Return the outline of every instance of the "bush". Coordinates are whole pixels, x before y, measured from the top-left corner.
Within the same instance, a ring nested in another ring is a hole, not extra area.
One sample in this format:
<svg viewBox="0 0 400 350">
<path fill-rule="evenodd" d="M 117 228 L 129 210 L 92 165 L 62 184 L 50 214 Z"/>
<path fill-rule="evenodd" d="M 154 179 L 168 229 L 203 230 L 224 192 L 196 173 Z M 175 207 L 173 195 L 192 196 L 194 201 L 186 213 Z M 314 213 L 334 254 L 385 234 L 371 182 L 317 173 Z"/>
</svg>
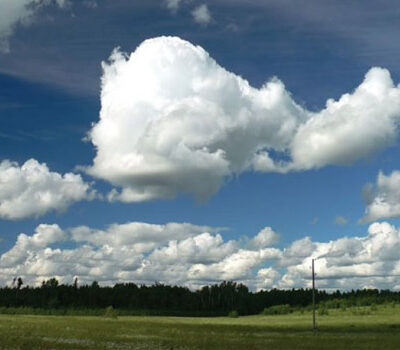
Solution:
<svg viewBox="0 0 400 350">
<path fill-rule="evenodd" d="M 322 316 L 329 315 L 328 309 L 326 307 L 322 307 L 318 309 L 318 314 Z"/>
<path fill-rule="evenodd" d="M 104 315 L 104 317 L 108 318 L 112 318 L 116 319 L 118 317 L 118 313 L 117 310 L 115 310 L 112 306 L 108 306 L 105 310 Z"/>
<path fill-rule="evenodd" d="M 235 310 L 232 311 L 228 313 L 228 317 L 233 318 L 237 318 L 239 317 L 239 313 Z"/>
<path fill-rule="evenodd" d="M 291 313 L 293 311 L 290 306 L 291 305 L 286 304 L 284 305 L 277 305 L 269 307 L 264 309 L 262 313 L 264 315 L 282 315 Z"/>
</svg>

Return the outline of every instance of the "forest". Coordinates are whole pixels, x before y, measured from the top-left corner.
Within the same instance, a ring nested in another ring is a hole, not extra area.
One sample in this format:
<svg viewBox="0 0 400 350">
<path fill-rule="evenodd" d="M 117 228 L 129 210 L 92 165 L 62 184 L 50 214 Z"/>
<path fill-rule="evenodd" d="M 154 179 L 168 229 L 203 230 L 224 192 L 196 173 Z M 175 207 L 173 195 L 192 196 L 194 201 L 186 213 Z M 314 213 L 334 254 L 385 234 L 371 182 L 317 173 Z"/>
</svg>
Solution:
<svg viewBox="0 0 400 350">
<path fill-rule="evenodd" d="M 192 316 L 214 316 L 225 315 L 234 310 L 240 315 L 247 315 L 258 314 L 264 310 L 279 305 L 286 305 L 292 307 L 306 307 L 310 305 L 312 300 L 312 289 L 297 289 L 283 290 L 275 289 L 252 292 L 243 284 L 230 281 L 203 287 L 194 291 L 182 286 L 171 286 L 158 283 L 151 285 L 138 285 L 134 283 L 119 283 L 112 286 L 101 286 L 95 281 L 90 285 L 78 286 L 77 280 L 72 284 L 59 284 L 58 280 L 54 278 L 45 281 L 38 287 L 24 286 L 21 278 L 15 280 L 12 287 L 0 287 L 0 314 L 11 308 L 29 308 L 34 314 L 34 310 L 54 310 L 57 315 L 73 310 L 78 311 L 82 314 L 95 314 L 108 307 L 115 309 L 121 314 L 130 314 Z M 321 290 L 316 290 L 316 301 L 333 308 L 358 306 L 365 306 L 400 301 L 400 292 L 385 290 L 366 289 L 343 292 L 339 291 L 331 293 Z"/>
</svg>

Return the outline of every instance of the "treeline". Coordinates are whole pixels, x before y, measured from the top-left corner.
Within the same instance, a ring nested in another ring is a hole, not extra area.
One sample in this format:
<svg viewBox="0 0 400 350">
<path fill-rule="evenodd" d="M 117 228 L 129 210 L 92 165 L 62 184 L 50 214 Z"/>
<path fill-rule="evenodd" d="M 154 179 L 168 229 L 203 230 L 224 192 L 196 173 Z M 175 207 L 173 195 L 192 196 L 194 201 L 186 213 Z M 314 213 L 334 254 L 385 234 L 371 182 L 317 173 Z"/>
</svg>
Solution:
<svg viewBox="0 0 400 350">
<path fill-rule="evenodd" d="M 0 308 L 28 308 L 40 310 L 63 310 L 67 313 L 74 309 L 83 314 L 85 311 L 104 309 L 111 306 L 121 314 L 176 315 L 197 316 L 212 316 L 225 315 L 231 311 L 235 310 L 241 315 L 258 314 L 266 308 L 276 305 L 289 305 L 295 307 L 305 307 L 311 304 L 312 296 L 312 289 L 301 289 L 281 290 L 275 289 L 256 292 L 251 292 L 245 285 L 234 282 L 225 282 L 209 286 L 205 286 L 198 290 L 194 291 L 182 286 L 171 286 L 157 283 L 150 286 L 131 283 L 116 284 L 112 287 L 108 286 L 100 287 L 98 283 L 94 282 L 90 285 L 78 286 L 77 280 L 73 285 L 59 284 L 55 278 L 43 282 L 40 287 L 23 286 L 22 279 L 13 286 L 0 288 Z M 360 306 L 393 302 L 400 302 L 400 292 L 367 289 L 347 292 L 336 291 L 332 294 L 322 290 L 316 291 L 316 299 L 318 303 L 352 306 Z"/>
</svg>

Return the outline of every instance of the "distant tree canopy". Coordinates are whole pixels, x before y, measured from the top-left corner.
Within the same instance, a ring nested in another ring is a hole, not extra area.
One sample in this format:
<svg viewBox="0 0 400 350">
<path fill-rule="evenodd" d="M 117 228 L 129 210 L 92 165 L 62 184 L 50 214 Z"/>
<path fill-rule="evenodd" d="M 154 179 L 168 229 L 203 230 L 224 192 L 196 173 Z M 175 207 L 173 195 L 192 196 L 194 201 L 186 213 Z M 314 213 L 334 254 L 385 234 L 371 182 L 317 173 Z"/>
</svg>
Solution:
<svg viewBox="0 0 400 350">
<path fill-rule="evenodd" d="M 202 316 L 225 315 L 234 310 L 241 315 L 258 314 L 266 308 L 276 305 L 305 306 L 310 305 L 312 298 L 312 289 L 300 289 L 282 290 L 274 289 L 256 292 L 252 292 L 243 284 L 229 281 L 209 286 L 205 286 L 198 290 L 192 291 L 185 287 L 179 286 L 171 286 L 158 283 L 150 286 L 131 283 L 119 283 L 112 286 L 101 287 L 95 280 L 91 285 L 78 286 L 76 278 L 73 284 L 69 285 L 60 284 L 55 277 L 43 282 L 41 287 L 22 286 L 22 279 L 17 279 L 12 288 L 8 287 L 0 288 L 0 307 L 26 307 L 46 309 L 91 309 L 104 308 L 111 306 L 116 309 L 125 310 L 147 310 L 154 313 L 169 315 L 197 315 Z M 344 299 L 347 305 L 368 305 L 400 300 L 400 292 L 396 292 L 384 290 L 361 290 L 346 292 L 337 291 L 333 293 L 328 293 L 319 289 L 317 293 L 317 302 L 335 304 Z"/>
</svg>

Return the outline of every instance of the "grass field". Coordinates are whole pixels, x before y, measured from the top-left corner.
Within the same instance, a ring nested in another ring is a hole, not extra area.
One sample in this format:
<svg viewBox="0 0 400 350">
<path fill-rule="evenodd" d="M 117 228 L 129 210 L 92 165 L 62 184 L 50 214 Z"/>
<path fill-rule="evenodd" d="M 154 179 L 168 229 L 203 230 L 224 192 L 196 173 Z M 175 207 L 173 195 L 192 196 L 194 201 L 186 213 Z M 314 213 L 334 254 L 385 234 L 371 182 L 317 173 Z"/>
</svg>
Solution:
<svg viewBox="0 0 400 350">
<path fill-rule="evenodd" d="M 336 310 L 329 310 L 329 314 L 317 317 L 319 330 L 315 336 L 311 331 L 311 313 L 295 313 L 288 315 L 266 316 L 250 316 L 235 318 L 220 317 L 215 318 L 136 317 L 119 317 L 118 319 L 97 317 L 0 315 L 0 349 L 143 349 L 163 350 L 168 349 L 292 349 L 336 349 L 364 349 L 400 350 L 400 307 L 380 307 L 373 311 L 360 309 Z"/>
</svg>

